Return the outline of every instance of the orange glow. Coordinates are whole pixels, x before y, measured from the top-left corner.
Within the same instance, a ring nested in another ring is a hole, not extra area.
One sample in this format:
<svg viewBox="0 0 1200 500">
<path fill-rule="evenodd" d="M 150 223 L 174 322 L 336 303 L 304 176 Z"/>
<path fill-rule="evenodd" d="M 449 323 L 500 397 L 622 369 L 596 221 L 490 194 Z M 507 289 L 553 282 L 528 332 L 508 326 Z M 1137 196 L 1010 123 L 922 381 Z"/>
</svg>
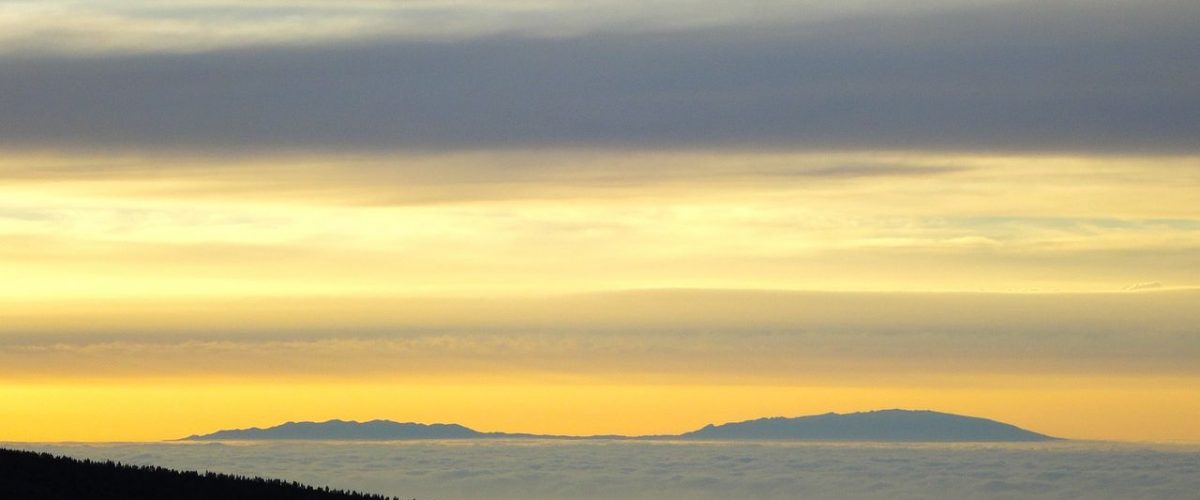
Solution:
<svg viewBox="0 0 1200 500">
<path fill-rule="evenodd" d="M 1198 157 L 1004 156 L 908 152 L 785 153 L 724 151 L 619 152 L 558 150 L 341 156 L 181 157 L 0 154 L 0 421 L 0 440 L 163 440 L 223 428 L 338 418 L 457 422 L 483 430 L 569 434 L 682 432 L 708 423 L 762 417 L 898 407 L 934 409 L 1003 420 L 1049 434 L 1088 439 L 1200 440 L 1194 327 L 1199 320 L 1195 248 L 1200 247 Z M 846 165 L 876 166 L 831 175 Z"/>
<path fill-rule="evenodd" d="M 94 382 L 82 380 L 0 385 L 0 428 L 4 429 L 3 441 L 126 441 L 171 439 L 228 428 L 275 425 L 288 420 L 377 419 L 424 422 L 457 422 L 479 430 L 568 434 L 648 434 L 685 432 L 706 424 L 780 415 L 788 416 L 897 407 L 931 409 L 992 418 L 1056 436 L 1080 439 L 1176 441 L 1200 441 L 1200 398 L 1195 390 L 1200 379 L 1069 379 L 1046 385 L 1043 380 L 1007 377 L 959 387 L 754 385 L 612 384 L 601 381 L 574 383 L 548 383 L 532 379 L 468 383 L 457 380 L 437 382 L 262 380 L 159 380 Z"/>
</svg>

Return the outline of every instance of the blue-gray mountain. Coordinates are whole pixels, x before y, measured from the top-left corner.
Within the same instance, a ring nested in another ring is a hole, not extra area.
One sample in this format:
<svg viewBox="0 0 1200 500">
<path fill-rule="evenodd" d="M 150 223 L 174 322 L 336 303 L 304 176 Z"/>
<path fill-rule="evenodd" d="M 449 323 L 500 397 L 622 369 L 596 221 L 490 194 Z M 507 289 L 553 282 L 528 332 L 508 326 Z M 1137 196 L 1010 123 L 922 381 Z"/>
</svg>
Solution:
<svg viewBox="0 0 1200 500">
<path fill-rule="evenodd" d="M 203 441 L 228 440 L 393 440 L 502 438 L 507 439 L 575 439 L 706 440 L 784 440 L 839 441 L 948 442 L 1021 442 L 1058 440 L 1052 437 L 988 419 L 936 412 L 895 409 L 845 414 L 832 413 L 792 418 L 778 417 L 707 426 L 698 430 L 678 435 L 634 436 L 605 435 L 585 437 L 494 432 L 481 432 L 456 424 L 435 424 L 401 423 L 384 420 L 361 422 L 334 420 L 323 422 L 289 422 L 275 427 L 223 430 L 209 434 L 190 436 L 184 440 Z"/>
<path fill-rule="evenodd" d="M 457 424 L 436 424 L 402 423 L 385 420 L 375 420 L 364 422 L 330 420 L 325 422 L 289 422 L 269 428 L 257 428 L 222 430 L 210 434 L 189 436 L 186 440 L 391 440 L 414 439 L 458 439 L 488 437 L 484 434 Z"/>
<path fill-rule="evenodd" d="M 831 413 L 794 418 L 775 417 L 718 425 L 709 425 L 699 430 L 679 435 L 683 439 L 739 440 L 803 440 L 826 441 L 898 441 L 924 442 L 987 441 L 991 442 L 1056 440 L 1056 438 L 1022 429 L 1012 425 L 987 419 L 928 411 L 893 410 L 889 410 L 844 414 Z"/>
</svg>

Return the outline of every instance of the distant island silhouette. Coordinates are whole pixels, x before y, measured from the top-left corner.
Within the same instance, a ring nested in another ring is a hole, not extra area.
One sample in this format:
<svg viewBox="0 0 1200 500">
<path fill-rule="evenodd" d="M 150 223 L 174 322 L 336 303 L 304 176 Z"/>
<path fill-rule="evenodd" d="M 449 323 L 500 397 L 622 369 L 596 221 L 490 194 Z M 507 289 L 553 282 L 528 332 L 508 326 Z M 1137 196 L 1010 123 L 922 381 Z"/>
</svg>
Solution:
<svg viewBox="0 0 1200 500">
<path fill-rule="evenodd" d="M 923 410 L 890 409 L 846 414 L 831 413 L 790 418 L 774 417 L 715 425 L 711 424 L 695 431 L 674 435 L 629 436 L 615 435 L 575 436 L 495 432 L 480 432 L 458 424 L 437 424 L 403 423 L 386 420 L 360 422 L 337 420 L 322 422 L 288 422 L 274 427 L 225 430 L 182 438 L 187 441 L 254 440 L 374 440 L 521 439 L 569 439 L 576 440 L 599 439 L 652 440 L 764 440 L 918 442 L 1018 442 L 1051 441 L 1060 439 L 989 419 Z"/>
<path fill-rule="evenodd" d="M 0 449 L 0 498 L 28 500 L 67 500 L 80 499 L 103 500 L 208 500 L 215 499 L 238 500 L 400 500 L 394 497 L 317 487 L 286 481 L 206 472 L 180 471 L 154 466 L 136 466 L 107 461 L 82 460 L 36 452 Z"/>
</svg>

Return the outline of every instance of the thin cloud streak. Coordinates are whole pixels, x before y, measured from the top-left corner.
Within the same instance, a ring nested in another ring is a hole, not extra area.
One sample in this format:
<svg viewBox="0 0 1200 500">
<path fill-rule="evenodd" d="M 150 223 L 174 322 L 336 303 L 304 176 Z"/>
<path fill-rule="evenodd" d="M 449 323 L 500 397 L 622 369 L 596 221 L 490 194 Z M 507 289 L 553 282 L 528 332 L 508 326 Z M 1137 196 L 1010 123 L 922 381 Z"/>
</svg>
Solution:
<svg viewBox="0 0 1200 500">
<path fill-rule="evenodd" d="M 735 25 L 778 26 L 830 21 L 869 12 L 881 15 L 911 15 L 932 10 L 978 4 L 978 0 L 924 0 L 901 5 L 881 0 L 850 0 L 834 3 L 805 0 L 761 0 L 751 7 L 716 0 L 679 0 L 651 4 L 627 0 L 593 0 L 586 2 L 555 0 L 520 1 L 457 0 L 255 1 L 212 0 L 201 2 L 182 0 L 9 1 L 0 8 L 0 54 L 12 57 L 56 55 L 91 57 L 115 54 L 192 53 L 247 47 L 312 46 L 324 43 L 387 39 L 452 41 L 507 34 L 539 38 L 562 38 L 597 33 L 647 33 Z"/>
<path fill-rule="evenodd" d="M 33 302 L 49 299 L 311 295 L 533 294 L 656 287 L 965 291 L 1116 291 L 1137 282 L 1160 281 L 1172 287 L 1200 285 L 1200 216 L 1193 198 L 1200 181 L 1195 158 L 1080 158 L 851 154 L 827 155 L 567 152 L 362 156 L 348 159 L 291 157 L 193 161 L 164 158 L 14 158 L 1 165 L 0 258 L 9 263 L 0 276 L 23 287 L 0 291 L 0 297 Z"/>
<path fill-rule="evenodd" d="M 674 290 L 614 293 L 538 299 L 261 299 L 250 301 L 139 302 L 137 318 L 127 315 L 120 304 L 110 304 L 102 313 L 59 303 L 55 318 L 11 318 L 0 334 L 0 373 L 8 378 L 205 376 L 210 377 L 269 376 L 497 376 L 537 373 L 565 376 L 644 377 L 684 380 L 713 379 L 787 381 L 799 377 L 832 377 L 842 380 L 870 380 L 880 375 L 953 378 L 976 373 L 1034 374 L 1199 375 L 1193 362 L 1200 353 L 1200 338 L 1188 326 L 1200 320 L 1193 305 L 1200 295 L 1196 290 L 1099 294 L 932 294 Z"/>
</svg>

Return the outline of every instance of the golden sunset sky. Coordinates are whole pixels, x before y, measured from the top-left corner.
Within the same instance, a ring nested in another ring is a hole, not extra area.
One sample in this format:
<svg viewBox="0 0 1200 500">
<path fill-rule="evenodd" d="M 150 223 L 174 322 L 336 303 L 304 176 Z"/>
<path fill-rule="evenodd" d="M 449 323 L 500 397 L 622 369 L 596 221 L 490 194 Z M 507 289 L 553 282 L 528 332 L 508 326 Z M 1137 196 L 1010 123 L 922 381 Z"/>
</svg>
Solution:
<svg viewBox="0 0 1200 500">
<path fill-rule="evenodd" d="M 768 1 L 750 8 L 709 0 L 666 2 L 452 1 L 169 2 L 1 2 L 0 29 L 0 441 L 117 441 L 170 439 L 219 429 L 337 418 L 458 423 L 481 430 L 573 434 L 684 432 L 716 421 L 901 407 L 984 416 L 1068 439 L 1200 442 L 1200 58 L 1200 5 L 1193 2 L 924 0 L 912 3 Z"/>
</svg>

